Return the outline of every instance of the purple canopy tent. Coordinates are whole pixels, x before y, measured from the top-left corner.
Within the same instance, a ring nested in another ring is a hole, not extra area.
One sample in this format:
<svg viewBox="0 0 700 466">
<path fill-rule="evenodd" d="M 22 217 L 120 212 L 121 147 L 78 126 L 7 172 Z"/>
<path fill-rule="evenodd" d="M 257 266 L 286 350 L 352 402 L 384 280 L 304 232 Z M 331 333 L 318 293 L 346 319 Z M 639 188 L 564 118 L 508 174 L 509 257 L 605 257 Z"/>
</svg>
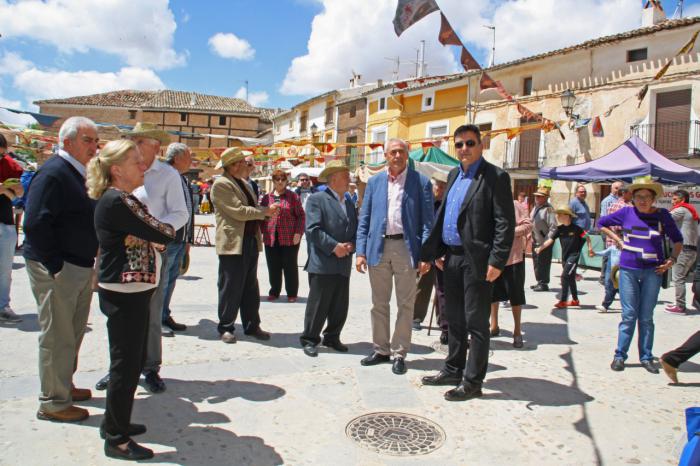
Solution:
<svg viewBox="0 0 700 466">
<path fill-rule="evenodd" d="M 542 167 L 539 172 L 539 177 L 549 179 L 588 182 L 608 182 L 619 181 L 631 182 L 637 177 L 650 175 L 655 180 L 665 185 L 678 184 L 700 184 L 700 172 L 674 162 L 657 152 L 637 136 L 633 136 L 608 154 L 592 161 L 575 165 L 560 167 Z"/>
</svg>

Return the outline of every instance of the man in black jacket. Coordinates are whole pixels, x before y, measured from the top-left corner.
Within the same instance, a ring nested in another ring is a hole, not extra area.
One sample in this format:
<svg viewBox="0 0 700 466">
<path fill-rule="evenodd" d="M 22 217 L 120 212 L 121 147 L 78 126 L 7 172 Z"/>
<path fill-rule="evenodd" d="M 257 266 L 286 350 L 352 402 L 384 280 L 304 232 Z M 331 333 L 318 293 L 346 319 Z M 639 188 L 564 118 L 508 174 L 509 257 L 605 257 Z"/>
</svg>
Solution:
<svg viewBox="0 0 700 466">
<path fill-rule="evenodd" d="M 444 394 L 447 401 L 459 401 L 481 396 L 481 388 L 488 366 L 490 305 L 493 284 L 505 267 L 514 238 L 515 218 L 512 192 L 508 173 L 481 158 L 483 149 L 479 128 L 474 125 L 463 125 L 456 129 L 454 136 L 456 151 L 461 164 L 450 172 L 445 199 L 439 210 L 432 230 L 422 249 L 422 261 L 436 261 L 436 266 L 444 269 L 446 312 L 449 330 L 448 344 L 449 352 L 443 369 L 436 375 L 422 378 L 425 385 L 458 385 Z M 467 356 L 467 335 L 472 335 L 468 361 Z"/>
<path fill-rule="evenodd" d="M 40 408 L 37 414 L 38 419 L 65 422 L 75 422 L 88 418 L 88 410 L 73 406 L 73 401 L 85 401 L 91 398 L 90 390 L 73 388 L 72 376 L 77 367 L 77 358 L 88 318 L 92 296 L 92 281 L 94 261 L 98 247 L 94 224 L 94 201 L 88 198 L 85 185 L 86 165 L 96 152 L 99 142 L 96 126 L 91 120 L 81 117 L 71 117 L 64 122 L 59 131 L 60 148 L 57 154 L 48 159 L 38 171 L 29 188 L 26 204 L 24 253 L 31 287 L 38 306 L 38 319 L 41 330 L 39 338 L 39 373 L 41 385 Z"/>
</svg>

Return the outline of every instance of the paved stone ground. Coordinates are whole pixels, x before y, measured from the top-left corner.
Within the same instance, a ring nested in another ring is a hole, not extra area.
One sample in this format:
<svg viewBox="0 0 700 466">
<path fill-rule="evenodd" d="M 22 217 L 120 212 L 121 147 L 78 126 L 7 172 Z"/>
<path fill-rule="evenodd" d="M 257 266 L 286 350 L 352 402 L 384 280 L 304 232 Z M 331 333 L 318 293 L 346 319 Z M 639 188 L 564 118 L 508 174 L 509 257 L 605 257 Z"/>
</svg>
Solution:
<svg viewBox="0 0 700 466">
<path fill-rule="evenodd" d="M 444 349 L 437 344 L 438 333 L 415 332 L 406 376 L 392 375 L 389 365 L 362 368 L 358 362 L 370 349 L 370 290 L 367 276 L 352 274 L 350 314 L 342 338 L 351 348 L 345 355 L 322 349 L 317 359 L 307 358 L 299 348 L 298 335 L 303 325 L 304 299 L 295 304 L 262 302 L 263 327 L 274 333 L 271 341 L 260 343 L 240 334 L 237 345 L 221 344 L 216 334 L 216 256 L 213 248 L 194 248 L 189 273 L 178 281 L 173 304 L 174 317 L 190 326 L 185 333 L 163 340 L 165 393 L 153 396 L 138 388 L 133 421 L 146 423 L 150 431 L 137 439 L 158 452 L 153 462 L 195 465 L 215 464 L 256 465 L 292 464 L 377 465 L 629 464 L 677 464 L 684 432 L 683 408 L 699 404 L 700 364 L 689 362 L 682 368 L 682 386 L 669 386 L 664 375 L 651 375 L 636 364 L 637 350 L 632 349 L 627 371 L 615 374 L 609 369 L 620 311 L 599 315 L 594 308 L 603 298 L 596 272 L 588 271 L 580 284 L 582 308 L 553 311 L 554 293 L 529 293 L 524 316 L 525 347 L 519 351 L 511 347 L 509 311 L 501 309 L 502 336 L 492 340 L 490 365 L 482 399 L 453 404 L 443 400 L 444 387 L 422 387 L 420 377 L 440 368 Z M 77 426 L 36 420 L 38 382 L 37 355 L 38 325 L 22 257 L 16 256 L 11 305 L 26 320 L 18 326 L 0 326 L 0 464 L 107 464 L 97 430 L 103 411 L 105 392 L 94 392 L 94 399 L 84 404 L 92 416 Z M 359 415 L 385 410 L 422 416 L 440 425 L 447 436 L 442 447 L 427 455 L 411 457 L 384 456 L 359 447 L 345 436 L 346 424 Z M 91 387 L 104 374 L 108 361 L 105 321 L 95 299 L 75 381 L 79 387 Z M 655 351 L 657 355 L 680 343 L 700 326 L 700 315 L 680 317 L 660 312 L 673 290 L 662 290 L 657 310 Z M 259 276 L 263 295 L 267 295 L 267 272 L 261 255 Z M 300 296 L 306 296 L 308 289 L 303 272 Z M 528 262 L 528 285 L 534 282 Z M 553 266 L 553 277 L 561 270 Z"/>
</svg>

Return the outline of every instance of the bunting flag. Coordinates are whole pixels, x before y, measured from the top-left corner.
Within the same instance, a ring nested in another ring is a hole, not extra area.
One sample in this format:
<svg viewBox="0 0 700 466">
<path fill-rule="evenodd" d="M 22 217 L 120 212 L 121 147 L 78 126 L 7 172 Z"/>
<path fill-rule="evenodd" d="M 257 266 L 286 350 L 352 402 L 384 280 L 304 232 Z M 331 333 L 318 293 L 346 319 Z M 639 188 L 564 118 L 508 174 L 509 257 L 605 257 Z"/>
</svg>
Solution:
<svg viewBox="0 0 700 466">
<path fill-rule="evenodd" d="M 650 7 L 650 6 L 656 8 L 661 11 L 663 12 L 664 11 L 662 6 L 660 2 L 660 0 L 648 0 L 645 4 L 644 9 L 646 9 Z"/>
<path fill-rule="evenodd" d="M 595 137 L 604 137 L 604 132 L 601 120 L 599 116 L 597 116 L 593 119 L 592 130 L 592 135 Z"/>
<path fill-rule="evenodd" d="M 480 90 L 482 91 L 493 88 L 497 88 L 499 84 L 499 83 L 491 78 L 488 74 L 484 72 L 481 77 L 480 80 Z"/>
<path fill-rule="evenodd" d="M 55 122 L 61 118 L 61 117 L 54 115 L 44 114 L 33 112 L 4 107 L 0 107 L 6 110 L 16 114 L 25 114 L 29 115 L 35 119 L 41 126 L 48 127 L 52 126 Z"/>
<path fill-rule="evenodd" d="M 463 46 L 461 41 L 449 23 L 443 12 L 441 12 L 441 26 L 438 38 L 439 41 L 443 46 L 448 45 Z"/>
<path fill-rule="evenodd" d="M 394 20 L 393 21 L 395 33 L 399 36 L 407 29 L 421 19 L 431 13 L 440 10 L 435 0 L 399 0 Z"/>
<path fill-rule="evenodd" d="M 675 56 L 668 61 L 657 73 L 654 77 L 652 81 L 659 80 L 666 72 L 669 68 L 673 62 L 674 58 L 675 58 L 681 55 L 689 53 L 693 48 L 696 40 L 700 31 L 698 29 L 693 35 L 689 41 L 677 52 Z"/>
</svg>

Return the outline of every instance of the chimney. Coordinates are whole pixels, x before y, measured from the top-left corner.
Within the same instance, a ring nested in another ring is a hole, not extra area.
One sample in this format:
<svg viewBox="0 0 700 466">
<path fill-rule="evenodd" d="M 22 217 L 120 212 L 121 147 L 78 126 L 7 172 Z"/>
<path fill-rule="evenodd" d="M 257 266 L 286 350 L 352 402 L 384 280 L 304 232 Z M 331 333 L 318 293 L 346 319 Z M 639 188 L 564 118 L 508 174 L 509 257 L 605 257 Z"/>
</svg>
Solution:
<svg viewBox="0 0 700 466">
<path fill-rule="evenodd" d="M 197 105 L 197 98 L 195 93 L 191 93 L 190 96 L 190 106 L 194 106 L 193 107 Z"/>
<path fill-rule="evenodd" d="M 383 80 L 381 79 L 377 79 L 377 87 L 382 87 L 383 85 Z"/>
<path fill-rule="evenodd" d="M 642 9 L 642 27 L 650 27 L 658 24 L 663 22 L 667 20 L 665 13 L 659 2 L 649 1 L 651 2 L 647 2 L 647 7 Z"/>
</svg>

